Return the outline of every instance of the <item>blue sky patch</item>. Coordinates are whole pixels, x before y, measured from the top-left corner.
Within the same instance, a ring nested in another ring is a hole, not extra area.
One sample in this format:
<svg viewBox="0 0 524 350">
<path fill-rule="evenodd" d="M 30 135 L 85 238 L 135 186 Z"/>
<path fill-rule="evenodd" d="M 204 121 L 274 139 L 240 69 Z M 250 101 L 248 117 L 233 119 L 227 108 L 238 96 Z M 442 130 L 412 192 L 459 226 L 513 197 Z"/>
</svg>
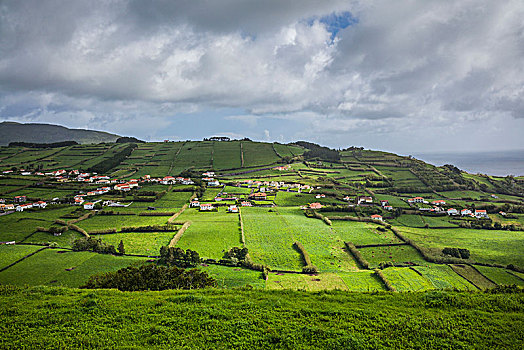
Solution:
<svg viewBox="0 0 524 350">
<path fill-rule="evenodd" d="M 311 24 L 316 20 L 325 25 L 327 30 L 331 33 L 331 41 L 335 38 L 339 31 L 346 28 L 350 26 L 359 23 L 358 18 L 354 17 L 350 12 L 346 11 L 337 13 L 334 12 L 328 15 L 317 18 L 312 18 L 307 22 Z"/>
</svg>

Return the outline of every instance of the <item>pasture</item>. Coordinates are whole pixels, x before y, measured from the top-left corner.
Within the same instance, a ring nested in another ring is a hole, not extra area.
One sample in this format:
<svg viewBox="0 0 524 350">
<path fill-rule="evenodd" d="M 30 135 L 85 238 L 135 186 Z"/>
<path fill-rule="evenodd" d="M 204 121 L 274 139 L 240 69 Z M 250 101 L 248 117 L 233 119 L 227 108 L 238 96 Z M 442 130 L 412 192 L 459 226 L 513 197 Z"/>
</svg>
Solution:
<svg viewBox="0 0 524 350">
<path fill-rule="evenodd" d="M 398 227 L 399 231 L 407 237 L 413 240 L 423 247 L 431 249 L 441 250 L 446 247 L 466 248 L 470 250 L 472 260 L 491 264 L 495 263 L 504 265 L 513 264 L 520 266 L 524 266 L 524 256 L 522 253 L 524 250 L 524 232 L 518 231 L 483 230 L 459 228 L 451 229 L 424 229 L 404 227 Z"/>
<path fill-rule="evenodd" d="M 59 286 L 78 287 L 87 281 L 88 277 L 93 274 L 110 271 L 114 271 L 132 264 L 136 262 L 144 262 L 145 258 L 123 257 L 117 257 L 113 256 L 87 252 L 73 252 L 68 250 L 54 249 L 45 249 L 1 272 L 0 273 L 0 284 L 29 285 L 48 285 Z"/>
</svg>

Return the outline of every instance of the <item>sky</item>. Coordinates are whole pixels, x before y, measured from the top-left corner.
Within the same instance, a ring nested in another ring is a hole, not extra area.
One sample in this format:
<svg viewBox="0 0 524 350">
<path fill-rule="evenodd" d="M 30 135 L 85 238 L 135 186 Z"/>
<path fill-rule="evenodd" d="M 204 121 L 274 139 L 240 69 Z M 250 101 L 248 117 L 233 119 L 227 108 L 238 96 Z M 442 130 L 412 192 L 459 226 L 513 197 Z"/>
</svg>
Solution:
<svg viewBox="0 0 524 350">
<path fill-rule="evenodd" d="M 524 149 L 524 0 L 397 0 L 393 1 L 281 0 L 102 0 L 0 0 L 0 121 L 37 122 L 107 131 L 151 141 L 199 139 L 212 136 L 247 137 L 253 140 L 287 142 L 305 140 L 336 148 L 355 146 L 401 153 L 492 151 Z"/>
</svg>

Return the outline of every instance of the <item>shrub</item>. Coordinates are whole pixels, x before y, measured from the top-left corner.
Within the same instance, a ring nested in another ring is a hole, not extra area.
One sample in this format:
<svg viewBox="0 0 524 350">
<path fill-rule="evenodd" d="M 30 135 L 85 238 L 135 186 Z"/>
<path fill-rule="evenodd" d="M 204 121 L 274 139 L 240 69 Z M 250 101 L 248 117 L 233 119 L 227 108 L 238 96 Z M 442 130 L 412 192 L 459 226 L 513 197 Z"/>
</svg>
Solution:
<svg viewBox="0 0 524 350">
<path fill-rule="evenodd" d="M 160 263 L 165 264 L 169 266 L 175 266 L 183 268 L 192 267 L 196 267 L 201 261 L 199 254 L 195 251 L 188 249 L 185 252 L 183 249 L 176 247 L 162 246 L 160 250 Z"/>
<path fill-rule="evenodd" d="M 138 267 L 129 267 L 113 272 L 92 276 L 82 288 L 90 289 L 105 288 L 115 288 L 124 291 L 129 291 L 152 290 L 157 291 L 171 289 L 193 289 L 211 287 L 216 286 L 216 280 L 208 276 L 206 272 L 201 271 L 197 269 L 186 270 L 175 267 L 158 266 L 151 264 Z"/>
<path fill-rule="evenodd" d="M 103 243 L 100 238 L 86 237 L 81 238 L 77 239 L 73 242 L 72 249 L 75 251 L 91 251 L 99 253 L 108 254 L 116 254 L 117 252 L 114 246 Z"/>
<path fill-rule="evenodd" d="M 345 244 L 347 248 L 353 256 L 358 263 L 365 269 L 369 269 L 370 266 L 366 259 L 364 258 L 360 252 L 354 245 L 352 242 L 345 242 Z"/>
</svg>

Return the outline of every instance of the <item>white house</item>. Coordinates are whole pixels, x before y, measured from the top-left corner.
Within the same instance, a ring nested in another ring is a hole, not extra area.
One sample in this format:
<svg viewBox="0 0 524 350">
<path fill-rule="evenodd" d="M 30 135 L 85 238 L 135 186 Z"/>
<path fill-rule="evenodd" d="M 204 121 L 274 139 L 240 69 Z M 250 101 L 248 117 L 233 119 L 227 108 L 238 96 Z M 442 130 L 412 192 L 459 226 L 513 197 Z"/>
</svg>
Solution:
<svg viewBox="0 0 524 350">
<path fill-rule="evenodd" d="M 447 214 L 450 215 L 458 215 L 458 210 L 453 208 L 450 208 L 447 210 Z"/>
<path fill-rule="evenodd" d="M 373 215 L 371 215 L 371 219 L 376 220 L 383 221 L 383 219 L 381 215 L 375 214 Z"/>
<path fill-rule="evenodd" d="M 489 218 L 488 214 L 487 214 L 486 210 L 475 210 L 475 214 L 474 214 L 476 218 Z"/>
<path fill-rule="evenodd" d="M 203 203 L 201 204 L 200 205 L 200 211 L 210 211 L 216 208 L 210 203 Z"/>
<path fill-rule="evenodd" d="M 357 204 L 363 204 L 361 203 L 371 204 L 373 201 L 372 197 L 366 196 L 361 196 L 363 197 L 358 197 L 357 202 Z"/>
<path fill-rule="evenodd" d="M 239 212 L 239 208 L 235 205 L 232 205 L 228 207 L 227 211 L 231 213 L 237 213 Z"/>
<path fill-rule="evenodd" d="M 90 202 L 86 202 L 86 204 L 85 202 L 83 206 L 84 208 L 85 209 L 90 210 L 94 209 L 94 203 Z"/>
<path fill-rule="evenodd" d="M 472 211 L 468 209 L 462 209 L 460 213 L 461 213 L 461 216 L 470 216 L 472 215 Z"/>
<path fill-rule="evenodd" d="M 190 207 L 200 207 L 200 203 L 199 201 L 195 199 L 196 200 L 192 200 L 190 204 Z"/>
<path fill-rule="evenodd" d="M 215 181 L 211 181 L 207 183 L 208 186 L 217 187 L 221 186 L 220 185 L 219 181 L 217 180 L 213 180 Z"/>
<path fill-rule="evenodd" d="M 411 203 L 424 203 L 424 198 L 422 197 L 416 197 L 408 199 L 408 202 Z"/>
</svg>

